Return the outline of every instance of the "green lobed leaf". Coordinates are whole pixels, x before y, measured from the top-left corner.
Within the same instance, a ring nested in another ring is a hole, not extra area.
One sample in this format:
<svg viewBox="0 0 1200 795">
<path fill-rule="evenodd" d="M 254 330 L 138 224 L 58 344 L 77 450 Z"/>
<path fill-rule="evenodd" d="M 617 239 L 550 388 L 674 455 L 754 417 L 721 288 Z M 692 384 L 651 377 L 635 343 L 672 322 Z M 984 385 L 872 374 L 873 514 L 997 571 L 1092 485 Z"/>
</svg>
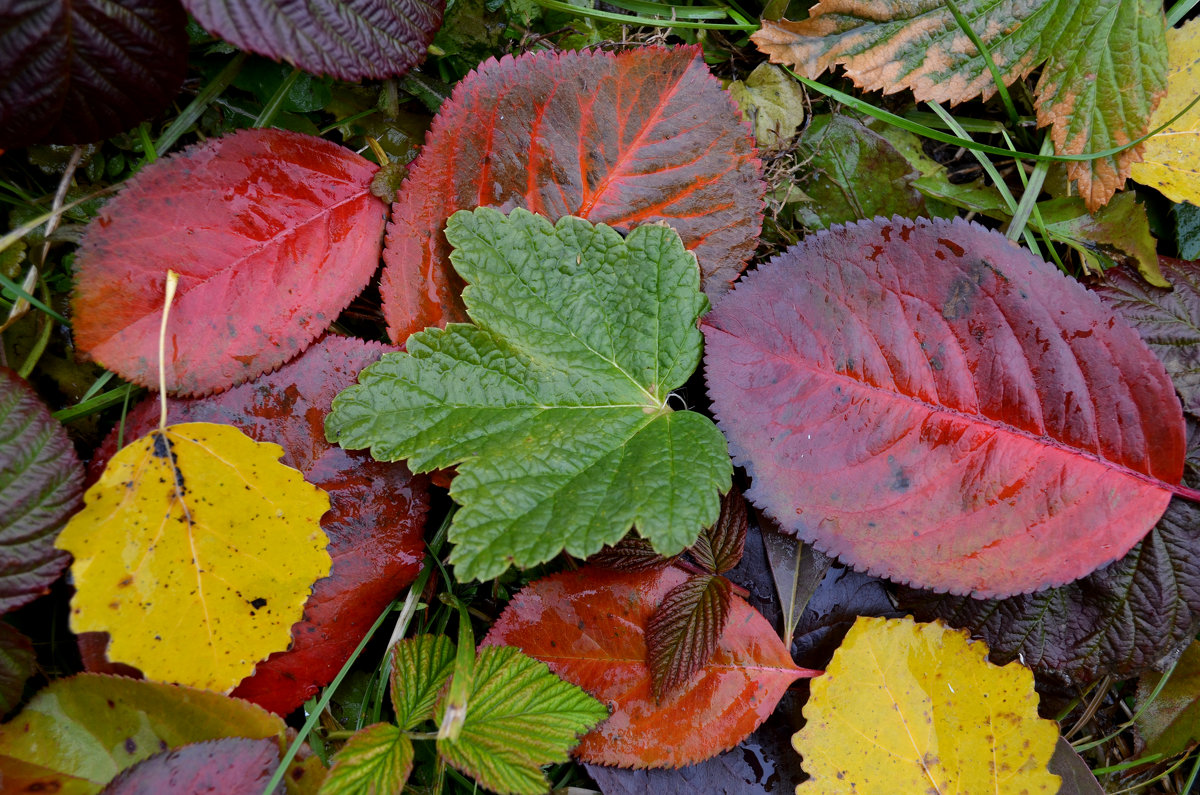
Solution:
<svg viewBox="0 0 1200 795">
<path fill-rule="evenodd" d="M 695 257 L 684 249 L 677 233 L 664 225 L 641 225 L 624 239 L 613 229 L 568 216 L 554 224 L 519 208 L 506 217 L 493 209 L 456 212 L 446 229 L 455 268 L 468 283 L 462 298 L 475 325 L 456 324 L 411 335 L 405 354 L 389 354 L 360 374 L 359 384 L 340 393 L 326 422 L 326 436 L 348 448 L 369 447 L 378 460 L 407 459 L 414 472 L 459 466 L 450 494 L 461 506 L 450 528 L 456 574 L 462 580 L 494 578 L 510 565 L 529 566 L 546 561 L 563 550 L 583 558 L 620 539 L 634 526 L 661 554 L 674 555 L 694 542 L 701 528 L 717 520 L 720 493 L 729 490 L 732 471 L 724 438 L 708 418 L 690 411 L 672 411 L 666 399 L 697 367 L 703 342 L 695 322 L 708 306 Z"/>
<path fill-rule="evenodd" d="M 657 704 L 666 694 L 685 683 L 709 662 L 722 636 L 731 606 L 732 595 L 730 583 L 726 578 L 716 575 L 698 575 L 690 578 L 669 591 L 650 617 L 646 627 L 647 664 L 651 672 L 651 692 Z"/>
<path fill-rule="evenodd" d="M 355 733 L 335 755 L 332 766 L 319 791 L 319 795 L 388 795 L 401 792 L 413 769 L 414 749 L 411 741 L 396 725 L 381 723 L 365 727 Z"/>
<path fill-rule="evenodd" d="M 460 735 L 456 740 L 437 740 L 438 752 L 446 762 L 477 780 L 481 786 L 503 795 L 510 793 L 541 795 L 551 787 L 539 767 L 547 764 L 565 762 L 578 736 L 608 717 L 608 709 L 581 689 L 564 681 L 552 673 L 546 665 L 510 647 L 488 647 L 480 649 L 476 662 L 474 682 L 467 713 Z"/>
<path fill-rule="evenodd" d="M 433 708 L 440 690 L 453 670 L 455 659 L 455 646 L 447 637 L 439 635 L 422 635 L 397 642 L 392 651 L 391 696 L 397 724 L 404 730 L 413 730 L 422 723 L 433 718 Z"/>
</svg>

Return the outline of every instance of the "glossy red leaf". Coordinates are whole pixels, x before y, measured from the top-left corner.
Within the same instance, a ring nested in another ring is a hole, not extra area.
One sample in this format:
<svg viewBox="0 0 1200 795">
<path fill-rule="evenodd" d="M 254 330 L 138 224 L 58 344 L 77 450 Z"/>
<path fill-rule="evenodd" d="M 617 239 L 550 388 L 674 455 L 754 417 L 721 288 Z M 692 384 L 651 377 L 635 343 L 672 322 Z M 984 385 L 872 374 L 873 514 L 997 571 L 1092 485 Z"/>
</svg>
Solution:
<svg viewBox="0 0 1200 795">
<path fill-rule="evenodd" d="M 706 374 L 714 410 L 734 457 L 754 479 L 747 496 L 788 530 L 854 566 L 906 583 L 982 598 L 1030 591 L 1079 578 L 1128 551 L 1160 518 L 1183 470 L 1184 427 L 1179 403 L 1162 366 L 1132 329 L 1084 288 L 997 234 L 965 221 L 866 221 L 811 236 L 748 277 L 702 323 L 706 337 Z"/>
<path fill-rule="evenodd" d="M 385 205 L 368 191 L 375 166 L 347 149 L 316 137 L 273 129 L 243 131 L 208 142 L 152 164 L 131 179 L 88 228 L 76 261 L 77 278 L 73 304 L 75 339 L 80 349 L 124 378 L 148 386 L 157 386 L 158 338 L 167 269 L 181 274 L 167 336 L 166 384 L 169 392 L 194 395 L 220 390 L 273 369 L 305 349 L 364 287 L 378 264 Z"/>
<path fill-rule="evenodd" d="M 55 420 L 29 384 L 12 370 L 0 366 L 0 614 L 24 605 L 44 593 L 69 562 L 70 556 L 54 547 L 54 540 L 63 524 L 81 505 L 83 470 L 64 428 Z"/>
<path fill-rule="evenodd" d="M 755 250 L 765 190 L 751 136 L 734 104 L 705 66 L 698 47 L 664 48 L 650 47 L 623 52 L 544 52 L 487 62 L 458 83 L 450 99 L 442 107 L 395 203 L 384 255 L 386 266 L 380 287 L 392 340 L 402 344 L 413 331 L 468 319 L 458 294 L 463 284 L 448 262 L 449 248 L 442 230 L 456 210 L 492 205 L 506 211 L 519 206 L 556 220 L 568 213 L 625 230 L 646 222 L 667 221 L 698 256 L 706 292 L 714 298 L 725 292 Z"/>
<path fill-rule="evenodd" d="M 727 626 L 710 660 L 694 678 L 656 704 L 651 694 L 651 673 L 646 661 L 645 629 L 652 613 L 672 589 L 690 577 L 675 567 L 643 572 L 621 572 L 586 566 L 578 570 L 539 579 L 517 594 L 491 629 L 482 645 L 511 645 L 543 661 L 559 676 L 583 688 L 611 708 L 612 716 L 582 739 L 574 754 L 585 762 L 626 767 L 673 767 L 695 763 L 738 744 L 770 714 L 788 686 L 798 678 L 816 673 L 795 666 L 767 621 L 740 599 L 733 599 Z"/>
<path fill-rule="evenodd" d="M 301 470 L 306 479 L 330 493 L 331 511 L 322 518 L 334 564 L 330 576 L 318 581 L 305 608 L 305 619 L 292 627 L 292 648 L 265 659 L 231 694 L 284 715 L 330 682 L 378 614 L 418 573 L 423 550 L 424 516 L 428 506 L 426 478 L 412 475 L 402 463 L 375 462 L 365 451 L 347 451 L 324 440 L 324 419 L 335 394 L 355 382 L 359 370 L 379 358 L 385 349 L 381 344 L 331 336 L 320 340 L 300 357 L 272 373 L 213 397 L 169 401 L 169 422 L 215 422 L 235 425 L 257 441 L 272 441 L 284 447 L 283 463 Z M 132 409 L 126 421 L 125 439 L 137 438 L 158 424 L 159 403 L 150 398 Z M 108 670 L 102 655 L 107 635 L 86 632 L 79 639 L 88 670 Z M 93 460 L 90 471 L 96 477 L 117 447 L 111 434 Z"/>
<path fill-rule="evenodd" d="M 231 737 L 184 745 L 152 756 L 124 770 L 105 787 L 100 795 L 161 795 L 165 793 L 220 793 L 224 795 L 260 795 L 279 764 L 279 744 L 274 738 L 254 739 L 242 737 Z M 281 783 L 273 792 L 282 793 L 284 789 Z"/>
</svg>

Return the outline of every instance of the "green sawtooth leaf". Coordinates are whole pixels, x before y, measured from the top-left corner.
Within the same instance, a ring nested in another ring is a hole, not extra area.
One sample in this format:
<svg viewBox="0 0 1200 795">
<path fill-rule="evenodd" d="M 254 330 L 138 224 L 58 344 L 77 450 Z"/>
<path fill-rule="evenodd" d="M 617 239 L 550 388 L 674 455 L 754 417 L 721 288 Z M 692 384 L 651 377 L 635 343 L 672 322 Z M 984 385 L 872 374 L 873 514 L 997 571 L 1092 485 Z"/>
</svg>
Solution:
<svg viewBox="0 0 1200 795">
<path fill-rule="evenodd" d="M 319 795 L 388 795 L 401 792 L 413 769 L 414 749 L 411 741 L 396 725 L 381 723 L 365 727 L 355 733 L 334 756 L 333 764 L 319 790 Z"/>
<path fill-rule="evenodd" d="M 529 657 L 512 647 L 487 647 L 479 649 L 472 692 L 468 700 L 467 714 L 457 741 L 437 740 L 438 751 L 446 762 L 477 780 L 480 785 L 502 795 L 515 794 L 542 795 L 551 787 L 539 767 L 567 761 L 569 749 L 576 744 L 577 737 L 609 716 L 606 707 L 579 688 L 560 679 L 544 663 Z"/>
<path fill-rule="evenodd" d="M 412 730 L 433 717 L 433 711 L 439 691 L 453 670 L 455 661 L 455 646 L 446 636 L 421 635 L 397 642 L 392 651 L 391 695 L 397 723 L 403 730 Z"/>
<path fill-rule="evenodd" d="M 379 460 L 407 459 L 414 472 L 458 466 L 450 493 L 461 506 L 450 528 L 456 574 L 462 580 L 496 578 L 511 564 L 523 567 L 547 561 L 562 550 L 583 558 L 618 540 L 634 526 L 662 555 L 674 555 L 694 542 L 700 530 L 718 519 L 719 494 L 730 489 L 732 470 L 724 438 L 709 419 L 691 411 L 673 411 L 666 401 L 698 365 L 703 341 L 695 321 L 708 307 L 695 257 L 685 250 L 678 234 L 665 225 L 642 225 L 623 238 L 612 228 L 567 216 L 555 224 L 519 208 L 508 215 L 484 208 L 452 215 L 446 230 L 455 268 L 468 284 L 462 297 L 473 322 L 412 334 L 403 354 L 388 354 L 360 374 L 359 384 L 340 393 L 326 422 L 327 437 L 347 448 L 367 448 Z"/>
</svg>

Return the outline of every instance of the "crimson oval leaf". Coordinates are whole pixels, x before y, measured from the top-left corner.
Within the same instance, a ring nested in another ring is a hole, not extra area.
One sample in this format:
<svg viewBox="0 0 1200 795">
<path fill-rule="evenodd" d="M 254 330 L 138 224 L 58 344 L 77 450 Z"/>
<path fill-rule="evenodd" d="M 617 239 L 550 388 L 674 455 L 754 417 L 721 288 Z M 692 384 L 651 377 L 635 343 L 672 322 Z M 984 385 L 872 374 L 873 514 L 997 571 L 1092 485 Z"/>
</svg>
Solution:
<svg viewBox="0 0 1200 795">
<path fill-rule="evenodd" d="M 459 295 L 462 283 L 449 264 L 449 246 L 442 231 L 453 212 L 478 206 L 521 207 L 556 220 L 570 214 L 624 230 L 655 220 L 669 223 L 698 257 L 706 291 L 713 298 L 726 291 L 755 249 L 765 191 L 752 140 L 733 103 L 704 64 L 698 46 L 667 49 L 648 47 L 616 54 L 609 52 L 540 53 L 486 62 L 460 82 L 439 113 L 392 211 L 381 288 L 391 338 L 399 344 L 421 328 L 467 320 Z"/>
<path fill-rule="evenodd" d="M 422 532 L 428 503 L 426 478 L 412 476 L 403 464 L 377 462 L 364 452 L 347 451 L 324 440 L 324 419 L 336 393 L 353 383 L 361 369 L 379 359 L 385 347 L 349 338 L 326 337 L 279 370 L 210 398 L 170 400 L 168 422 L 214 422 L 235 425 L 257 441 L 272 441 L 284 447 L 283 463 L 301 470 L 306 479 L 330 494 L 331 509 L 320 522 L 330 540 L 329 549 L 333 562 L 330 576 L 318 581 L 305 607 L 305 617 L 292 628 L 292 648 L 267 657 L 231 694 L 285 715 L 330 682 L 378 614 L 418 573 L 423 550 Z M 158 425 L 159 404 L 150 398 L 130 411 L 125 427 L 125 438 L 136 438 Z M 104 643 L 92 633 L 84 633 L 80 641 L 89 670 L 109 670 L 102 657 Z M 115 431 L 98 452 L 89 470 L 97 476 L 116 449 Z"/>
<path fill-rule="evenodd" d="M 382 78 L 403 74 L 423 59 L 434 34 L 440 27 L 445 6 L 444 0 L 312 0 L 302 3 L 274 0 L 243 2 L 239 0 L 184 0 L 184 4 L 204 28 L 242 49 L 294 64 L 307 72 L 330 75 L 339 79 L 353 82 L 366 78 Z"/>
<path fill-rule="evenodd" d="M 646 627 L 647 664 L 651 670 L 652 680 L 651 692 L 656 702 L 660 702 L 666 693 L 685 683 L 708 663 L 724 631 L 732 600 L 731 586 L 726 578 L 714 575 L 692 576 L 668 592 L 648 620 Z"/>
<path fill-rule="evenodd" d="M 12 370 L 0 366 L 0 615 L 36 599 L 58 577 L 71 558 L 54 547 L 54 539 L 64 522 L 79 508 L 83 479 L 83 470 L 64 428 L 53 418 L 29 385 Z"/>
<path fill-rule="evenodd" d="M 174 0 L 72 0 L 18 0 L 0 5 L 0 121 L 0 150 L 40 143 L 80 144 L 109 137 L 166 108 L 176 94 L 185 73 L 187 56 L 186 15 Z"/>
<path fill-rule="evenodd" d="M 126 379 L 145 385 L 157 385 L 158 337 L 167 269 L 180 273 L 178 292 L 171 311 L 167 340 L 166 384 L 171 393 L 200 394 L 226 388 L 279 366 L 308 346 L 365 285 L 377 266 L 385 206 L 368 191 L 375 166 L 349 150 L 319 138 L 280 130 L 247 130 L 206 143 L 150 165 L 133 178 L 89 226 L 76 262 L 75 339 L 81 349 Z"/>
<path fill-rule="evenodd" d="M 254 739 L 242 737 L 230 737 L 185 745 L 152 756 L 124 770 L 103 789 L 101 795 L 161 795 L 165 793 L 221 793 L 225 795 L 260 795 L 279 764 L 279 743 L 274 739 Z M 284 789 L 281 784 L 271 792 L 283 793 Z"/>
<path fill-rule="evenodd" d="M 1184 432 L 1181 409 L 1162 366 L 1136 334 L 1087 290 L 997 234 L 965 221 L 893 219 L 862 222 L 810 236 L 746 279 L 701 322 L 706 336 L 706 374 L 714 410 L 737 463 L 745 465 L 754 482 L 747 496 L 788 530 L 849 563 L 895 580 L 953 593 L 995 597 L 1034 590 L 1078 578 L 1128 551 L 1159 519 L 1183 470 Z"/>
</svg>

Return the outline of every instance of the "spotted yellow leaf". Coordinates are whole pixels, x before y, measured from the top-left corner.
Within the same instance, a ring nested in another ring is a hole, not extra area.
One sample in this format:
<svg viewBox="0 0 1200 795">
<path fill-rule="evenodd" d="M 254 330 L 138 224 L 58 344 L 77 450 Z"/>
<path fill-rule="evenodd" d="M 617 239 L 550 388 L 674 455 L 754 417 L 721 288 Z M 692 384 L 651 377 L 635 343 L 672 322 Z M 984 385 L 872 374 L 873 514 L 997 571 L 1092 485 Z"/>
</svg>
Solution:
<svg viewBox="0 0 1200 795">
<path fill-rule="evenodd" d="M 314 581 L 329 574 L 328 539 L 318 522 L 329 506 L 329 496 L 278 460 L 284 451 L 278 445 L 256 442 L 232 426 L 189 422 L 153 432 L 122 449 L 112 458 L 99 481 L 85 493 L 85 506 L 59 535 L 55 545 L 73 554 L 72 572 L 77 592 L 71 607 L 71 629 L 76 633 L 104 630 L 110 634 L 109 659 L 137 666 L 148 678 L 225 692 L 253 671 L 256 662 L 289 645 L 291 626 L 300 619 Z"/>
<path fill-rule="evenodd" d="M 1200 104 L 1197 104 L 1168 127 L 1150 138 L 1144 145 L 1143 162 L 1133 165 L 1131 177 L 1139 183 L 1156 188 L 1173 201 L 1200 205 Z M 1195 99 L 1200 73 L 1200 21 L 1194 20 L 1180 28 L 1169 30 L 1167 34 L 1168 64 L 1166 97 L 1156 110 L 1149 123 L 1150 129 L 1156 129 L 1174 117 Z"/>
<path fill-rule="evenodd" d="M 919 624 L 910 619 L 859 618 L 841 644 L 825 674 L 811 681 L 811 696 L 804 709 L 806 725 L 792 740 L 811 778 L 797 787 L 798 795 L 870 793 L 1057 793 L 1062 781 L 1046 769 L 1059 738 L 1055 723 L 1037 717 L 1038 700 L 1031 671 L 1015 662 L 1002 667 L 987 662 L 987 644 L 970 641 L 966 632 L 950 629 L 939 623 Z"/>
</svg>

